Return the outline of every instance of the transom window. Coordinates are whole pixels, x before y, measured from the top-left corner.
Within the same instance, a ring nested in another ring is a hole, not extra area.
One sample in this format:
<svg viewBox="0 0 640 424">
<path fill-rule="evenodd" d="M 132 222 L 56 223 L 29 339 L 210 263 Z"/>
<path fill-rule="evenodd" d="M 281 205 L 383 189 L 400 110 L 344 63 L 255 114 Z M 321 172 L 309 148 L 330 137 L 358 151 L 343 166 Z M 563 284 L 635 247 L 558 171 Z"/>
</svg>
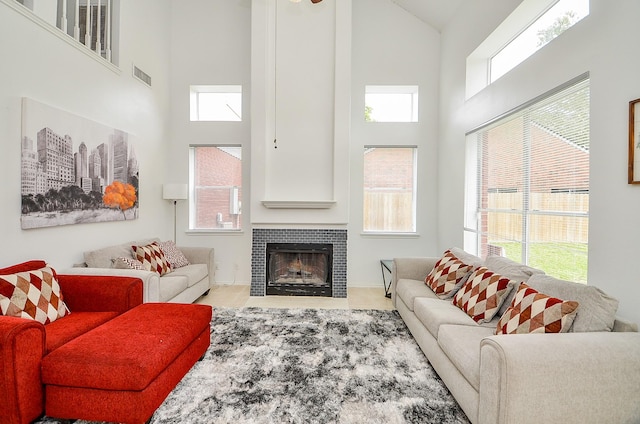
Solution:
<svg viewBox="0 0 640 424">
<path fill-rule="evenodd" d="M 418 86 L 407 86 L 393 85 L 389 86 L 373 85 L 369 85 L 365 87 L 365 122 L 418 122 Z"/>
<path fill-rule="evenodd" d="M 190 121 L 242 121 L 242 85 L 192 85 L 190 88 Z"/>
</svg>

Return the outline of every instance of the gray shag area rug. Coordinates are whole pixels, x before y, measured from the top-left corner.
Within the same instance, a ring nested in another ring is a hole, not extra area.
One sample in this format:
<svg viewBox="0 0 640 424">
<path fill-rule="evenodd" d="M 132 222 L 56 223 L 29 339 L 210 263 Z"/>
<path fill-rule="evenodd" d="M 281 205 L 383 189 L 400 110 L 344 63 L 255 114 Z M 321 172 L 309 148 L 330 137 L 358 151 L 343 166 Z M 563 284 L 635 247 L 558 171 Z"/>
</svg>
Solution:
<svg viewBox="0 0 640 424">
<path fill-rule="evenodd" d="M 470 423 L 426 359 L 396 311 L 364 310 L 269 309 L 263 308 L 215 308 L 212 324 L 211 345 L 203 360 L 197 363 L 172 392 L 150 420 L 152 424 L 169 423 L 416 423 Z M 40 423 L 56 424 L 56 420 L 45 418 Z"/>
</svg>

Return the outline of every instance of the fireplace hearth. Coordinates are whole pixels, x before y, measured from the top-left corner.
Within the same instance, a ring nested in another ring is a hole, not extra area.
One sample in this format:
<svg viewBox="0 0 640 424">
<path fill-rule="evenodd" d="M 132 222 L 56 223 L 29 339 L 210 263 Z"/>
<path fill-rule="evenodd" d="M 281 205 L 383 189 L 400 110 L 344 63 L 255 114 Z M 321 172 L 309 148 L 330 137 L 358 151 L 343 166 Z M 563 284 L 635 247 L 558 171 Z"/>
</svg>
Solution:
<svg viewBox="0 0 640 424">
<path fill-rule="evenodd" d="M 332 296 L 332 262 L 333 246 L 329 244 L 303 243 L 267 243 L 266 250 L 266 295 L 273 295 Z"/>
</svg>

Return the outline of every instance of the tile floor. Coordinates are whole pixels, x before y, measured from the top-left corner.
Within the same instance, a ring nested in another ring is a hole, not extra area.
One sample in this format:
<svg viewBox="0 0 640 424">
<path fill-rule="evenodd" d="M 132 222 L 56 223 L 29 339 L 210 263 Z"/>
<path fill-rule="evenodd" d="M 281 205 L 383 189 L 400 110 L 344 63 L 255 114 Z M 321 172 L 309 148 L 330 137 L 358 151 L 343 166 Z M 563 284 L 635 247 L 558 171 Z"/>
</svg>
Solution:
<svg viewBox="0 0 640 424">
<path fill-rule="evenodd" d="M 312 297 L 298 296 L 249 296 L 250 285 L 216 285 L 211 288 L 209 295 L 199 298 L 196 303 L 201 303 L 213 306 L 238 308 L 245 307 L 288 308 L 348 309 L 372 309 L 393 310 L 391 299 L 385 297 L 383 288 L 347 288 L 347 298 Z"/>
</svg>

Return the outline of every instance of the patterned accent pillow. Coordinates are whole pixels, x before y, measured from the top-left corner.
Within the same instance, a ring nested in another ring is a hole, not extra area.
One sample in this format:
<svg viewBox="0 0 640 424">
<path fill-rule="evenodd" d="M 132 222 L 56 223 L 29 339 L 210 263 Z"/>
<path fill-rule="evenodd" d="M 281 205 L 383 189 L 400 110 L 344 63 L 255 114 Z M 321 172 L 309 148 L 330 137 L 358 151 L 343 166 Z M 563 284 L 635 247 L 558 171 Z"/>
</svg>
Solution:
<svg viewBox="0 0 640 424">
<path fill-rule="evenodd" d="M 427 276 L 425 280 L 425 284 L 430 287 L 437 296 L 442 299 L 446 299 L 452 297 L 459 289 L 465 281 L 467 277 L 474 267 L 474 265 L 466 264 L 455 255 L 451 250 L 447 250 L 435 265 L 431 271 Z"/>
<path fill-rule="evenodd" d="M 473 271 L 462 288 L 454 295 L 453 304 L 459 307 L 478 323 L 482 323 L 489 322 L 496 314 L 509 293 L 512 289 L 514 284 L 511 280 L 489 270 L 482 266 Z"/>
<path fill-rule="evenodd" d="M 157 242 L 152 243 L 144 246 L 131 246 L 132 248 L 134 258 L 141 262 L 145 270 L 157 272 L 161 276 L 171 271 L 171 266 Z"/>
<path fill-rule="evenodd" d="M 131 258 L 125 257 L 119 257 L 112 259 L 113 264 L 113 268 L 120 269 L 128 269 L 141 270 L 145 270 L 144 266 L 139 260 Z"/>
<path fill-rule="evenodd" d="M 556 333 L 563 333 L 569 330 L 575 318 L 579 304 L 575 301 L 565 301 L 541 293 L 521 282 L 520 287 L 506 312 L 501 317 L 497 325 L 496 334 Z"/>
<path fill-rule="evenodd" d="M 4 315 L 35 320 L 43 324 L 47 324 L 70 313 L 63 299 L 55 271 L 49 267 L 45 267 L 36 270 L 0 275 L 0 312 Z"/>
<path fill-rule="evenodd" d="M 184 255 L 182 251 L 176 246 L 174 242 L 169 240 L 169 241 L 162 242 L 158 243 L 162 251 L 167 259 L 171 265 L 172 269 L 174 269 L 186 266 L 190 264 L 188 260 Z"/>
</svg>

